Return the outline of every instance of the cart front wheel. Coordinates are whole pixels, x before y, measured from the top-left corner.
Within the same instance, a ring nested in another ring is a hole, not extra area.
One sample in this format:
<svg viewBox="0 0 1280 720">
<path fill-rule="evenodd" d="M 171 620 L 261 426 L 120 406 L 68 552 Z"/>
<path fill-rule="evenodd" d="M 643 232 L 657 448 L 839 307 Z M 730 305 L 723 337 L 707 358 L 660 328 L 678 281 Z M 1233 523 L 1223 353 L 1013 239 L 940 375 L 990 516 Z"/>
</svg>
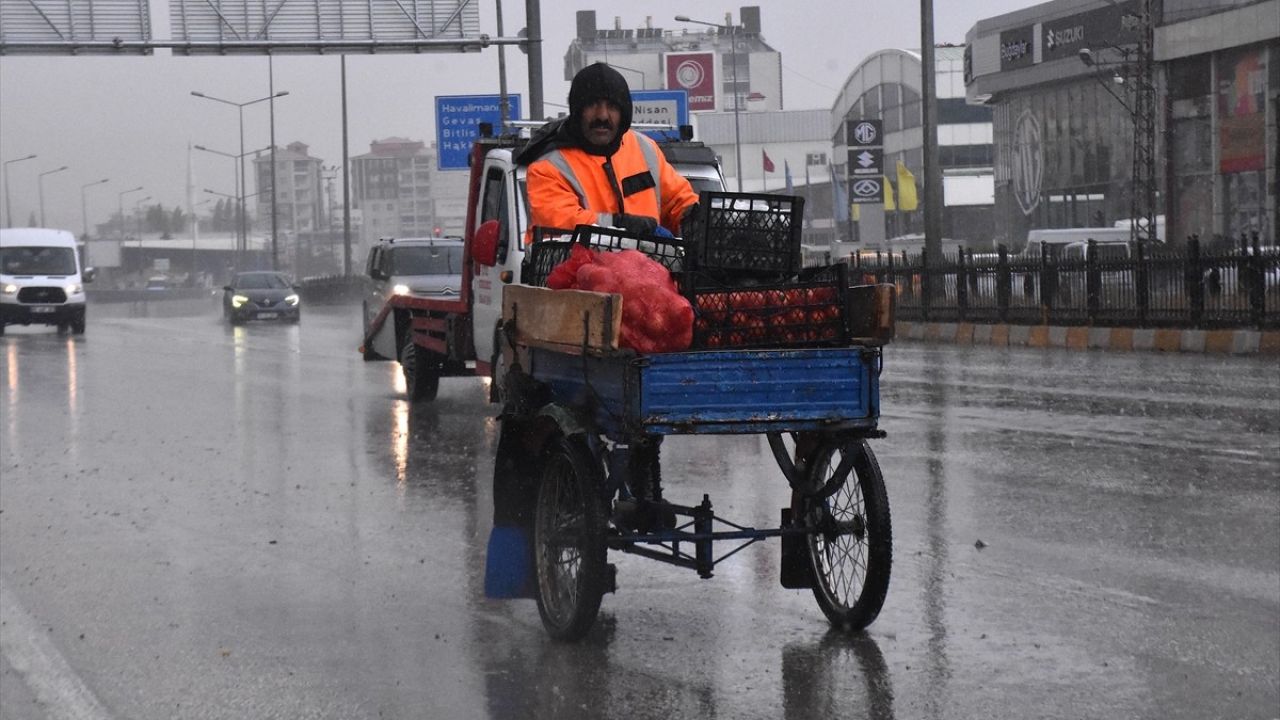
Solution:
<svg viewBox="0 0 1280 720">
<path fill-rule="evenodd" d="M 605 535 L 606 521 L 603 506 L 596 493 L 600 485 L 599 470 L 587 448 L 579 441 L 561 437 L 550 443 L 537 493 L 534 534 L 535 562 L 537 574 L 537 605 L 545 628 L 555 640 L 574 641 L 584 637 L 596 619 L 607 584 L 607 572 Z"/>
<path fill-rule="evenodd" d="M 813 589 L 817 603 L 834 626 L 849 630 L 861 630 L 873 622 L 881 609 L 887 593 L 891 566 L 891 527 L 888 501 L 880 468 L 866 440 L 823 440 L 813 456 L 808 487 L 834 489 L 834 493 L 796 493 L 795 502 L 804 526 L 813 530 L 807 537 L 807 549 L 813 576 Z"/>
</svg>

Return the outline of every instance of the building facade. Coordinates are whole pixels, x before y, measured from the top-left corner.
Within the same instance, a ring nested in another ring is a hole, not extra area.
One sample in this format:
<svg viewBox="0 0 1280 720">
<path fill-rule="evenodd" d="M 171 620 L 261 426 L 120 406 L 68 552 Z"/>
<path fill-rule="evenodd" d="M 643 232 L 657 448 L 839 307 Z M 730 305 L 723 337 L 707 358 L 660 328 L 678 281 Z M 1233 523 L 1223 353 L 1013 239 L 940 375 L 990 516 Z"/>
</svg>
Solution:
<svg viewBox="0 0 1280 720">
<path fill-rule="evenodd" d="M 829 115 L 828 133 L 836 162 L 836 177 L 845 183 L 844 190 L 855 191 L 860 152 L 851 138 L 861 120 L 881 120 L 882 135 L 881 180 L 884 189 L 882 201 L 837 207 L 836 217 L 842 242 L 857 242 L 854 247 L 917 251 L 923 243 L 924 183 L 922 68 L 919 52 L 886 48 L 870 55 L 851 72 L 838 94 Z M 935 48 L 935 91 L 937 102 L 939 163 L 943 174 L 943 235 L 947 242 L 976 247 L 986 247 L 993 240 L 993 178 L 992 117 L 990 109 L 966 104 L 963 77 L 964 48 L 943 46 Z M 899 247 L 905 238 L 911 247 Z M 848 191 L 840 197 L 854 197 Z"/>
<path fill-rule="evenodd" d="M 272 191 L 272 152 L 261 152 L 253 158 L 254 174 L 260 199 L 256 204 L 257 214 L 256 225 L 271 237 L 273 207 L 270 198 L 274 197 L 275 229 L 281 257 L 288 267 L 298 267 L 298 254 L 306 252 L 298 247 L 299 239 L 315 232 L 323 226 L 326 209 L 322 189 L 322 160 L 309 155 L 309 146 L 301 142 L 293 142 L 282 148 L 275 149 L 275 189 Z"/>
<path fill-rule="evenodd" d="M 691 22 L 678 29 L 655 28 L 650 17 L 642 28 L 623 28 L 621 18 L 616 17 L 612 28 L 598 28 L 595 11 L 577 11 L 577 34 L 565 54 L 564 78 L 570 81 L 579 70 L 596 62 L 605 62 L 623 74 L 632 90 L 686 90 L 691 115 L 710 113 L 736 113 L 742 121 L 752 112 L 784 110 L 781 55 L 763 39 L 759 6 L 740 7 L 738 23 L 727 14 L 715 28 Z M 722 168 L 732 189 L 739 174 L 734 153 L 722 155 Z M 757 165 L 743 153 L 744 177 L 749 177 Z"/>
<path fill-rule="evenodd" d="M 999 239 L 1017 249 L 1031 228 L 1129 225 L 1136 208 L 1144 218 L 1148 182 L 1153 183 L 1154 215 L 1162 238 L 1177 243 L 1194 234 L 1204 240 L 1226 242 L 1257 232 L 1268 245 L 1275 242 L 1276 215 L 1277 89 L 1280 85 L 1280 0 L 1056 0 L 979 22 L 967 35 L 966 84 L 968 102 L 994 110 L 996 228 Z M 1138 93 L 1145 91 L 1152 97 L 1154 132 L 1143 134 Z M 1140 55 L 1144 17 L 1150 17 L 1153 41 L 1148 64 Z M 1142 157 L 1152 158 L 1144 170 Z"/>
<path fill-rule="evenodd" d="M 395 137 L 371 142 L 369 153 L 351 158 L 352 203 L 360 211 L 361 221 L 357 259 L 362 260 L 370 243 L 384 237 L 423 237 L 445 232 L 447 226 L 455 225 L 460 229 L 464 221 L 451 216 L 441 216 L 437 207 L 437 197 L 453 197 L 443 186 L 450 185 L 435 168 L 437 155 L 421 141 Z"/>
</svg>

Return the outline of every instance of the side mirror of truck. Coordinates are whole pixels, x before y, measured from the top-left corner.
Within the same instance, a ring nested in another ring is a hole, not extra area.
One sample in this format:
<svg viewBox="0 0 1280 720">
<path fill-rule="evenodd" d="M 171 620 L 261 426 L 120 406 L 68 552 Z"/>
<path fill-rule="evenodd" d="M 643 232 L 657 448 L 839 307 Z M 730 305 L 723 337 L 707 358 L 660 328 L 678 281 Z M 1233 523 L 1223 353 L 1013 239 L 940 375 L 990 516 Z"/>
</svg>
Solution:
<svg viewBox="0 0 1280 720">
<path fill-rule="evenodd" d="M 96 276 L 97 271 L 95 267 L 86 267 L 82 272 L 82 278 L 83 282 L 88 283 L 93 282 Z"/>
<path fill-rule="evenodd" d="M 489 220 L 480 225 L 472 239 L 472 258 L 481 265 L 491 267 L 497 263 L 497 252 L 500 226 L 498 220 Z"/>
</svg>

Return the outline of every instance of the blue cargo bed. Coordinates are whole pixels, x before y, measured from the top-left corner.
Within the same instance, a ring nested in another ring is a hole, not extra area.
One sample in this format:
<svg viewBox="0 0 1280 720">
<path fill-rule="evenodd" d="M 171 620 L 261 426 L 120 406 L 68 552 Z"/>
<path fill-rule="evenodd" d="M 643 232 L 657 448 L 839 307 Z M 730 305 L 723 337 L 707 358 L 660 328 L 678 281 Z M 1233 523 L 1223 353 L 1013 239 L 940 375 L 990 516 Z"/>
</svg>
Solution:
<svg viewBox="0 0 1280 720">
<path fill-rule="evenodd" d="M 858 346 L 833 348 L 703 351 L 636 356 L 631 354 L 583 355 L 530 347 L 527 372 L 550 389 L 552 402 L 586 413 L 602 432 L 617 439 L 643 434 L 736 434 L 814 430 L 875 430 L 879 414 L 879 378 L 881 359 L 879 348 Z"/>
</svg>

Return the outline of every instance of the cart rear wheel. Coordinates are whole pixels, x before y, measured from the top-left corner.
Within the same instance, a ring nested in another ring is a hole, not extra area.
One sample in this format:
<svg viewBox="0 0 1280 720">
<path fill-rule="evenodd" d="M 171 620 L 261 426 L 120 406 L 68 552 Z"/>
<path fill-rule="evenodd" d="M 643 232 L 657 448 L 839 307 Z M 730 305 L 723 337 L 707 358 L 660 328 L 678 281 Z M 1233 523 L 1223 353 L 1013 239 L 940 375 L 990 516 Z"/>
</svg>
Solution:
<svg viewBox="0 0 1280 720">
<path fill-rule="evenodd" d="M 561 437 L 550 443 L 537 493 L 534 534 L 534 547 L 537 576 L 537 604 L 545 628 L 554 639 L 572 641 L 583 637 L 595 621 L 607 583 L 605 531 L 605 514 L 597 493 L 600 473 L 587 448 L 580 442 Z"/>
<path fill-rule="evenodd" d="M 848 473 L 842 484 L 838 479 L 834 484 L 837 489 L 829 494 L 819 491 L 815 495 L 796 494 L 802 522 L 814 531 L 807 536 L 807 548 L 813 576 L 813 591 L 818 604 L 833 625 L 847 630 L 861 630 L 873 622 L 881 609 L 887 593 L 891 566 L 891 527 L 888 501 L 880 468 L 870 448 L 864 440 L 823 440 L 813 458 L 807 487 L 833 489 L 833 476 Z"/>
</svg>

